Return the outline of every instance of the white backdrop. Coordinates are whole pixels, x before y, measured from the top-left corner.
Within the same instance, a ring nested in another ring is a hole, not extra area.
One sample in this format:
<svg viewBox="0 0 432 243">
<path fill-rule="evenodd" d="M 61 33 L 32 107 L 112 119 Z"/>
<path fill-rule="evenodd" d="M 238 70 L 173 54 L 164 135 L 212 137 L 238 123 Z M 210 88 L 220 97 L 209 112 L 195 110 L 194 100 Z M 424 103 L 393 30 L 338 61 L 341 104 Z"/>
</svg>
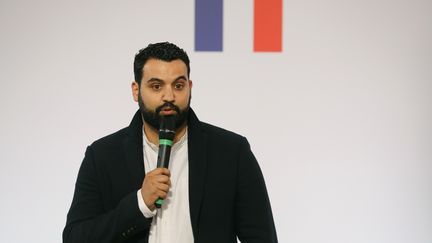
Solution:
<svg viewBox="0 0 432 243">
<path fill-rule="evenodd" d="M 0 0 L 0 194 L 0 232 L 3 242 L 60 242 L 67 211 L 70 205 L 77 173 L 87 145 L 99 138 L 127 126 L 137 106 L 131 98 L 130 84 L 133 79 L 133 57 L 137 50 L 152 42 L 169 40 L 184 48 L 191 57 L 191 77 L 194 82 L 192 104 L 200 119 L 245 135 L 249 140 L 265 176 L 280 242 L 309 243 L 432 243 L 432 26 L 432 1 L 348 0 L 288 0 L 284 1 L 283 53 L 253 53 L 253 1 L 224 1 L 224 51 L 219 53 L 194 52 L 194 1 L 152 0 L 93 0 Z"/>
</svg>

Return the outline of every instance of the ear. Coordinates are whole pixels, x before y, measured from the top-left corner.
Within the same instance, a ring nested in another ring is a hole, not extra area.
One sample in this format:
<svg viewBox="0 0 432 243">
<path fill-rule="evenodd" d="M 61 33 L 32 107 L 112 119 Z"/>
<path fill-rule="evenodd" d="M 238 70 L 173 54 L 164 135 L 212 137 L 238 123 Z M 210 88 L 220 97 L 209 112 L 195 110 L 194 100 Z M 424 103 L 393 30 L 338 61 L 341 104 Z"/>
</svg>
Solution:
<svg viewBox="0 0 432 243">
<path fill-rule="evenodd" d="M 187 81 L 189 82 L 189 87 L 191 91 L 193 84 L 192 80 Z"/>
<path fill-rule="evenodd" d="M 135 102 L 138 102 L 139 90 L 139 84 L 135 81 L 133 81 L 131 85 L 131 87 L 133 98 Z"/>
</svg>

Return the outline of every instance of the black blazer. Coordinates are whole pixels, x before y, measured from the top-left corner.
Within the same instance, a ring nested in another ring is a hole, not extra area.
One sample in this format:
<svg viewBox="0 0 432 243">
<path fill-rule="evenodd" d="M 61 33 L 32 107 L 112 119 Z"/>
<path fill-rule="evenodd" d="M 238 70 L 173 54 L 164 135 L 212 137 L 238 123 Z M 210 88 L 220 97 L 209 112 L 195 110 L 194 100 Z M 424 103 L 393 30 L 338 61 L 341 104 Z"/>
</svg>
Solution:
<svg viewBox="0 0 432 243">
<path fill-rule="evenodd" d="M 236 243 L 236 235 L 242 243 L 272 243 L 277 242 L 276 232 L 270 205 L 262 173 L 246 139 L 239 135 L 199 121 L 191 109 L 188 120 L 189 193 L 191 223 L 195 243 Z M 145 173 L 143 158 L 142 122 L 139 110 L 128 127 L 96 141 L 87 148 L 76 182 L 74 196 L 63 233 L 63 242 L 148 242 L 148 234 L 152 219 L 145 218 L 139 209 L 137 199 L 137 192 L 141 187 Z"/>
</svg>

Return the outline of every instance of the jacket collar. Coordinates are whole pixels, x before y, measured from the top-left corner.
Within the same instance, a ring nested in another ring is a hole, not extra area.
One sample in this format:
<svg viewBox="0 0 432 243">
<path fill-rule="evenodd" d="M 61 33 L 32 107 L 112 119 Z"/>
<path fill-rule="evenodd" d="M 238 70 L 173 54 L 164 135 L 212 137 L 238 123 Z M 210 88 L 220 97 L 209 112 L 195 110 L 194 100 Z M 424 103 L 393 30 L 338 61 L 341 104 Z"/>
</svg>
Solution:
<svg viewBox="0 0 432 243">
<path fill-rule="evenodd" d="M 133 189 L 140 189 L 144 178 L 144 174 L 143 151 L 143 132 L 142 128 L 143 124 L 140 111 L 138 110 L 135 114 L 127 130 L 127 135 L 123 142 L 126 160 L 126 165 L 128 169 L 130 176 L 130 180 L 132 184 Z"/>
<path fill-rule="evenodd" d="M 191 108 L 189 115 L 188 122 L 188 147 L 189 169 L 189 204 L 192 227 L 194 235 L 196 239 L 198 229 L 198 225 L 201 207 L 202 200 L 204 192 L 204 188 L 207 171 L 207 161 L 206 157 L 207 143 L 207 134 L 203 127 L 201 122 L 200 122 Z"/>
</svg>

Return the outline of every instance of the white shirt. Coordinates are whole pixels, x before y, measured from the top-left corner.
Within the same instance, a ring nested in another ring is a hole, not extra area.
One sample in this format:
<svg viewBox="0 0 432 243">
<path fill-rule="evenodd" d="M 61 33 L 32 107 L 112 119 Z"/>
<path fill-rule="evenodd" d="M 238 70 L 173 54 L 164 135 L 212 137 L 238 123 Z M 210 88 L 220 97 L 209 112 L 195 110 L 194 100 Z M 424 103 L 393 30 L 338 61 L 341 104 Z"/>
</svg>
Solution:
<svg viewBox="0 0 432 243">
<path fill-rule="evenodd" d="M 184 136 L 172 146 L 169 165 L 171 185 L 168 195 L 160 209 L 150 210 L 145 204 L 141 194 L 141 188 L 137 193 L 139 207 L 145 218 L 153 218 L 149 234 L 149 243 L 170 243 L 174 242 L 189 243 L 193 243 L 194 241 L 190 219 L 189 202 L 188 167 L 188 149 L 187 130 Z M 149 142 L 143 130 L 143 143 L 144 165 L 147 172 L 154 170 L 157 166 L 158 146 Z"/>
</svg>

